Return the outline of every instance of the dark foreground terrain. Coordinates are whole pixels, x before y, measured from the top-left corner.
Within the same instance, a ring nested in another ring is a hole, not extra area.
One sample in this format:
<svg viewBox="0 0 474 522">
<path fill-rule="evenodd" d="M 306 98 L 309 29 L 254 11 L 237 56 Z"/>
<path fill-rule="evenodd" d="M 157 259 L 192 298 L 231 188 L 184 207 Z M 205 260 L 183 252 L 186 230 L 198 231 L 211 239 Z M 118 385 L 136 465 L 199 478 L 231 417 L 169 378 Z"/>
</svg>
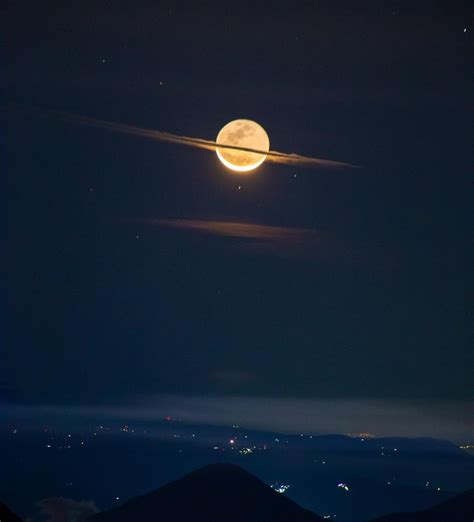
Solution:
<svg viewBox="0 0 474 522">
<path fill-rule="evenodd" d="M 132 499 L 120 507 L 95 515 L 90 522 L 124 522 L 132 520 L 165 520 L 171 522 L 191 521 L 198 522 L 239 522 L 243 521 L 254 522 L 320 522 L 323 518 L 303 508 L 265 484 L 257 478 L 241 468 L 230 464 L 214 464 L 200 469 L 143 496 Z"/>
<path fill-rule="evenodd" d="M 264 483 L 256 477 L 238 466 L 220 463 L 205 466 L 144 495 L 133 498 L 118 507 L 87 517 L 73 517 L 76 522 L 126 522 L 134 521 L 149 522 L 159 521 L 164 522 L 235 522 L 321 522 L 329 517 L 323 517 L 305 509 Z M 474 518 L 474 490 L 469 490 L 442 503 L 418 512 L 389 514 L 372 520 L 371 522 L 471 522 Z M 0 522 L 21 522 L 20 518 L 10 511 L 4 504 L 0 504 Z M 61 520 L 73 520 L 63 512 Z"/>
<path fill-rule="evenodd" d="M 474 520 L 474 490 L 470 490 L 462 494 L 456 496 L 442 503 L 425 510 L 412 513 L 399 513 L 383 516 L 376 519 L 372 522 L 466 522 Z"/>
<path fill-rule="evenodd" d="M 423 511 L 474 488 L 474 459 L 469 448 L 465 449 L 451 442 L 433 439 L 379 438 L 363 434 L 349 436 L 333 435 L 285 434 L 252 430 L 236 426 L 220 426 L 192 425 L 173 419 L 165 419 L 152 422 L 109 421 L 94 418 L 78 419 L 69 416 L 65 419 L 47 418 L 31 427 L 25 419 L 12 419 L 10 429 L 0 432 L 0 499 L 24 520 L 43 522 L 51 518 L 51 514 L 37 513 L 51 503 L 51 498 L 60 498 L 70 506 L 78 502 L 89 515 L 114 509 L 150 490 L 156 490 L 212 462 L 239 466 L 259 479 L 283 497 L 322 517 L 340 522 L 365 522 L 390 513 L 410 513 Z"/>
</svg>

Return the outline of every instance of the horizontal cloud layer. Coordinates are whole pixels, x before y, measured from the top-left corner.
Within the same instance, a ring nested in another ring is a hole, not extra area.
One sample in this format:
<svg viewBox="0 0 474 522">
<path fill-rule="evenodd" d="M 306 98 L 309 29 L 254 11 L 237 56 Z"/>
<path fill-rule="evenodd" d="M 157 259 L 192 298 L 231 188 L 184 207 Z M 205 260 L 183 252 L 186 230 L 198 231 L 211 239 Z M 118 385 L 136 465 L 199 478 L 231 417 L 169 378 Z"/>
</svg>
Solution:
<svg viewBox="0 0 474 522">
<path fill-rule="evenodd" d="M 285 227 L 236 221 L 196 219 L 164 218 L 135 218 L 129 219 L 114 220 L 114 222 L 147 225 L 175 229 L 220 237 L 225 237 L 241 241 L 240 247 L 250 251 L 267 252 L 281 256 L 316 257 L 326 256 L 329 244 L 328 238 L 323 234 L 312 229 L 296 227 Z M 331 244 L 334 251 L 338 251 L 337 245 Z"/>
<path fill-rule="evenodd" d="M 463 442 L 472 439 L 473 422 L 469 414 L 472 409 L 472 402 L 405 400 L 337 399 L 311 399 L 235 396 L 187 396 L 166 395 L 145 399 L 137 399 L 132 406 L 28 406 L 12 405 L 3 408 L 6 421 L 11 423 L 22 418 L 24 424 L 40 419 L 44 422 L 51 420 L 67 419 L 68 430 L 79 419 L 97 419 L 121 422 L 127 424 L 134 422 L 150 422 L 170 416 L 191 424 L 222 425 L 238 424 L 249 429 L 268 430 L 277 432 L 317 434 L 370 432 L 377 436 L 431 437 Z"/>
<path fill-rule="evenodd" d="M 265 241 L 280 241 L 284 242 L 289 241 L 302 241 L 316 237 L 315 232 L 309 229 L 288 227 L 283 227 L 230 221 L 187 219 L 155 219 L 153 220 L 145 220 L 145 222 L 162 226 L 199 231 L 211 234 L 230 237 L 239 238 L 253 239 Z"/>
</svg>

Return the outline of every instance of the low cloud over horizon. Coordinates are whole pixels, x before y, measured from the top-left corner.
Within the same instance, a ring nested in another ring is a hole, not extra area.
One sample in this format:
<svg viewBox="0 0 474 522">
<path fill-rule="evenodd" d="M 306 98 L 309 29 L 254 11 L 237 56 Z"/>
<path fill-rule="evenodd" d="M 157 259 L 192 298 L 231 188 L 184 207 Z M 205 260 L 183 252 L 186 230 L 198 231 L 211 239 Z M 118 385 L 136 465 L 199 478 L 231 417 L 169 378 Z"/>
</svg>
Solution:
<svg viewBox="0 0 474 522">
<path fill-rule="evenodd" d="M 378 437 L 429 437 L 460 442 L 471 442 L 474 425 L 470 414 L 473 402 L 449 401 L 351 399 L 291 399 L 260 397 L 219 396 L 215 397 L 165 395 L 153 398 L 142 399 L 122 405 L 77 405 L 73 406 L 4 404 L 5 418 L 10 425 L 21 422 L 31 426 L 36 422 L 63 422 L 67 417 L 68 429 L 78 422 L 97 421 L 121 422 L 125 424 L 153 422 L 169 416 L 186 423 L 218 426 L 237 424 L 243 428 L 284 433 L 301 433 L 319 435 L 369 432 Z"/>
</svg>

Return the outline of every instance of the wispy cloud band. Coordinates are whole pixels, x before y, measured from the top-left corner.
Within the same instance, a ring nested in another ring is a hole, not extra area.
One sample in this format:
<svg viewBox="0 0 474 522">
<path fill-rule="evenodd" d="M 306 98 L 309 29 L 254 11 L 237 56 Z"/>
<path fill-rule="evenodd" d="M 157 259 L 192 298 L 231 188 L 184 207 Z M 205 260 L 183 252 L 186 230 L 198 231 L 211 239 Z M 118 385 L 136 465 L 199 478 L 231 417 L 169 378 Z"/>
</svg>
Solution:
<svg viewBox="0 0 474 522">
<path fill-rule="evenodd" d="M 328 241 L 324 234 L 312 229 L 292 227 L 286 227 L 236 221 L 174 218 L 134 218 L 113 220 L 113 222 L 153 226 L 181 230 L 187 232 L 232 239 L 236 241 L 239 246 L 249 251 L 266 252 L 286 257 L 315 257 L 320 257 L 326 253 Z"/>
<path fill-rule="evenodd" d="M 230 221 L 214 220 L 192 219 L 150 219 L 146 220 L 138 220 L 138 222 L 146 224 L 154 224 L 160 226 L 190 230 L 222 236 L 246 239 L 253 239 L 261 241 L 267 241 L 292 242 L 303 241 L 316 236 L 316 234 L 313 230 L 301 228 L 273 226 L 263 224 L 259 224 Z"/>
</svg>

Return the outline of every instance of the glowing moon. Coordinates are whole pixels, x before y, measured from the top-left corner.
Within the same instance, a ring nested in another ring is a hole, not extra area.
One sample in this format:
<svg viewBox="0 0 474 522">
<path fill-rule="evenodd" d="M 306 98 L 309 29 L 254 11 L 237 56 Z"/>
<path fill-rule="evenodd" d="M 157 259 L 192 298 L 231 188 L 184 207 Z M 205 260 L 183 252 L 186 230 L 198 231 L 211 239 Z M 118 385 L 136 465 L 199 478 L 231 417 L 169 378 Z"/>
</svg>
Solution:
<svg viewBox="0 0 474 522">
<path fill-rule="evenodd" d="M 228 145 L 254 149 L 262 151 L 268 152 L 270 147 L 269 138 L 265 130 L 257 123 L 251 120 L 239 119 L 230 122 L 221 129 L 216 139 L 217 144 Z M 267 155 L 253 152 L 217 147 L 216 152 L 219 159 L 226 167 L 238 172 L 247 172 L 253 170 L 263 163 Z"/>
</svg>

